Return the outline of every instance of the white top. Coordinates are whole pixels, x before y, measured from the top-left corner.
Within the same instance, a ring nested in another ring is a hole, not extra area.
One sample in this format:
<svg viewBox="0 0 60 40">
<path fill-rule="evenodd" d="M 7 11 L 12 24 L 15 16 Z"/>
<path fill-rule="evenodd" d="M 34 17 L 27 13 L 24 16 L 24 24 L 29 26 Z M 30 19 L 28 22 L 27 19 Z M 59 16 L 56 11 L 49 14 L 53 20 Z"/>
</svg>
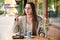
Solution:
<svg viewBox="0 0 60 40">
<path fill-rule="evenodd" d="M 31 25 L 27 23 L 27 27 L 26 31 L 28 32 L 32 32 L 32 25 Z"/>
<path fill-rule="evenodd" d="M 18 28 L 19 30 L 21 28 L 24 34 L 27 32 L 32 32 L 32 25 L 31 25 L 27 23 L 26 22 L 26 16 L 20 16 L 19 19 L 19 21 L 15 21 L 14 25 L 14 29 L 13 32 L 15 33 L 19 32 Z M 42 18 L 38 16 L 37 18 L 38 22 L 38 28 L 36 32 L 38 35 L 38 31 L 41 26 L 43 22 L 42 23 Z M 18 27 L 18 25 L 19 25 L 19 26 Z M 20 27 L 20 28 L 19 29 L 19 27 Z"/>
</svg>

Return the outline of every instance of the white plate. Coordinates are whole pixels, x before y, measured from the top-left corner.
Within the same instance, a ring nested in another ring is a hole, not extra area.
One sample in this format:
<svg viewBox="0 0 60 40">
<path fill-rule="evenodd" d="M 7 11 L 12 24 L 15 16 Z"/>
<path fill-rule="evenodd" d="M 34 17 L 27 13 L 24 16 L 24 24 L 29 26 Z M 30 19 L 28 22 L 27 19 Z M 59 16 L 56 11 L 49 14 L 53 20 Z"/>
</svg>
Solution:
<svg viewBox="0 0 60 40">
<path fill-rule="evenodd" d="M 26 38 L 33 38 L 34 36 L 29 37 L 27 36 L 23 36 Z"/>
</svg>

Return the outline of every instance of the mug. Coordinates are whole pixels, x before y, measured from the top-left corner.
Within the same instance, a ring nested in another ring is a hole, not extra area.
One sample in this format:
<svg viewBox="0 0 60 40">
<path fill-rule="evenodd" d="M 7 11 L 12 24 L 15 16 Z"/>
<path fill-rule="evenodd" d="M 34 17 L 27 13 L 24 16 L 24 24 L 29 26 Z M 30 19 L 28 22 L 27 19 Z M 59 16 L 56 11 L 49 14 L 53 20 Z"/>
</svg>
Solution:
<svg viewBox="0 0 60 40">
<path fill-rule="evenodd" d="M 29 39 L 32 35 L 31 32 L 27 32 L 26 35 Z"/>
</svg>

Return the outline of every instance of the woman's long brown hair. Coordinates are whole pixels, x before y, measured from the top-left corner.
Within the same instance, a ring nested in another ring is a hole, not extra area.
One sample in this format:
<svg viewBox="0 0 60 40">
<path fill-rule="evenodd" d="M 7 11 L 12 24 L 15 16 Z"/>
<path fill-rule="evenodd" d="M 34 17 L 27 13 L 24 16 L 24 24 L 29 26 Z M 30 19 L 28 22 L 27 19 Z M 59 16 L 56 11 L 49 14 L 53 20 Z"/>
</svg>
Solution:
<svg viewBox="0 0 60 40">
<path fill-rule="evenodd" d="M 36 30 L 37 32 L 38 25 L 37 16 L 35 6 L 33 2 L 29 2 L 25 4 L 30 4 L 32 9 L 32 14 L 33 12 L 32 17 L 32 25 L 33 23 L 32 28 L 33 26 L 32 31 L 33 32 L 32 35 L 37 35 Z M 25 11 L 23 15 L 26 15 Z"/>
</svg>

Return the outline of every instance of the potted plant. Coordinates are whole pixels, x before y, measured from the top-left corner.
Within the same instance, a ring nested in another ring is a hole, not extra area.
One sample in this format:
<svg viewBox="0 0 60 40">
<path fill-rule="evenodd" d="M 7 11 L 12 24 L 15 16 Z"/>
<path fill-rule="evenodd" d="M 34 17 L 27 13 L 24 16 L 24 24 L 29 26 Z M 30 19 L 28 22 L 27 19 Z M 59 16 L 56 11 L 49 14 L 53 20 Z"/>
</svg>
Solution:
<svg viewBox="0 0 60 40">
<path fill-rule="evenodd" d="M 53 17 L 53 18 L 57 17 L 57 16 L 56 12 L 52 11 L 48 11 L 49 15 L 49 17 Z"/>
<path fill-rule="evenodd" d="M 22 0 L 20 0 L 20 2 L 18 8 L 18 14 L 19 16 L 22 15 Z"/>
<path fill-rule="evenodd" d="M 1 8 L 3 6 L 4 2 L 4 0 L 0 0 L 0 15 L 4 13 L 3 9 L 2 11 Z"/>
<path fill-rule="evenodd" d="M 0 9 L 0 14 L 1 16 L 4 12 L 5 11 L 1 11 Z"/>
</svg>

